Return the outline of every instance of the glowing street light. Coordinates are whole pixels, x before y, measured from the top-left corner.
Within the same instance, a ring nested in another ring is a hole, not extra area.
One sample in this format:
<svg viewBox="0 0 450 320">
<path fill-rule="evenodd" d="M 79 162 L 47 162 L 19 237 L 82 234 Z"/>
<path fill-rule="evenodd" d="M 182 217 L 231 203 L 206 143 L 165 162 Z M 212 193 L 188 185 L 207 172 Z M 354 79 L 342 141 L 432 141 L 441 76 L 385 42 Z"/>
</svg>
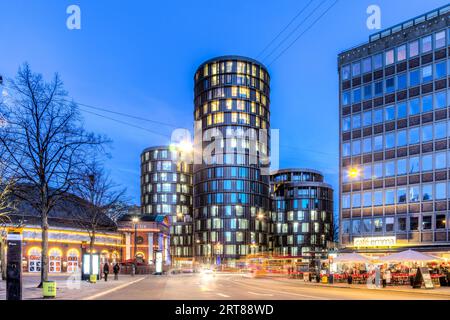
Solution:
<svg viewBox="0 0 450 320">
<path fill-rule="evenodd" d="M 354 167 L 348 170 L 348 175 L 351 179 L 355 179 L 359 178 L 360 174 L 360 172 L 358 168 Z"/>
</svg>

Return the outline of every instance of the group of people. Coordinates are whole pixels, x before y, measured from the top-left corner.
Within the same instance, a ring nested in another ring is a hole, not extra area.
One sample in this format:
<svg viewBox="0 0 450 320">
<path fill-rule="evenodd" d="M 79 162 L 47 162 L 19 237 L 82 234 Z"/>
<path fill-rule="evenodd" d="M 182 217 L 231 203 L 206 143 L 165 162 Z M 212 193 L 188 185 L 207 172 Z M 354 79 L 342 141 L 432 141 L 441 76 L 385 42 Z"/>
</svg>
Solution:
<svg viewBox="0 0 450 320">
<path fill-rule="evenodd" d="M 110 272 L 110 266 L 108 262 L 106 262 L 103 267 L 103 271 L 105 283 L 107 281 L 109 272 Z M 120 267 L 118 263 L 115 263 L 113 267 L 114 279 L 114 280 L 118 280 L 118 276 L 120 271 Z"/>
</svg>

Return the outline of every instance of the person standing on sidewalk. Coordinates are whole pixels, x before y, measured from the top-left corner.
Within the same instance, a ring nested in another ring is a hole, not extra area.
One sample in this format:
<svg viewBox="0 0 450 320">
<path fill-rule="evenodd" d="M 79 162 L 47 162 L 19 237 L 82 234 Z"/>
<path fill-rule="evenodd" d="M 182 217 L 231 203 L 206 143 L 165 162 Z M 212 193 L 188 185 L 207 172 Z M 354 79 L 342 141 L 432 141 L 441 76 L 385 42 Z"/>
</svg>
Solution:
<svg viewBox="0 0 450 320">
<path fill-rule="evenodd" d="M 120 269 L 120 267 L 118 263 L 116 263 L 113 268 L 114 276 L 114 280 L 118 280 L 118 276 Z"/>
<path fill-rule="evenodd" d="M 103 270 L 105 282 L 107 281 L 107 279 L 109 272 L 109 266 L 107 262 L 104 265 Z"/>
</svg>

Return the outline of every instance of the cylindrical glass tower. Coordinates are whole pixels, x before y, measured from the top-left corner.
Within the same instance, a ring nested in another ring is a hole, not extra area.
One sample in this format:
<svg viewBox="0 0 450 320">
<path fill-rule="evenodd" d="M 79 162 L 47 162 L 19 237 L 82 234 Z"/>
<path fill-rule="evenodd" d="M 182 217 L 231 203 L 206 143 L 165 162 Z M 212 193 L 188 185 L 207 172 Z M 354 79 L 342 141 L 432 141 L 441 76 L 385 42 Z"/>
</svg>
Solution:
<svg viewBox="0 0 450 320">
<path fill-rule="evenodd" d="M 198 262 L 233 265 L 238 259 L 248 254 L 266 251 L 268 242 L 268 226 L 270 206 L 268 165 L 270 140 L 269 131 L 270 78 L 266 68 L 258 61 L 240 56 L 224 56 L 205 61 L 195 73 L 194 110 L 195 124 L 194 191 L 194 254 Z"/>
<path fill-rule="evenodd" d="M 183 264 L 193 257 L 192 224 L 192 163 L 189 157 L 186 158 L 176 146 L 162 146 L 148 148 L 143 151 L 141 155 L 141 209 L 143 214 L 153 216 L 156 221 L 161 221 L 167 216 L 169 220 L 170 230 L 170 253 L 173 265 Z"/>
<path fill-rule="evenodd" d="M 283 169 L 273 173 L 271 178 L 272 196 L 272 226 L 273 241 L 272 245 L 274 254 L 281 256 L 300 256 L 305 259 L 315 260 L 327 257 L 327 252 L 330 242 L 333 242 L 333 190 L 331 185 L 324 183 L 323 175 L 319 171 L 308 169 Z"/>
</svg>

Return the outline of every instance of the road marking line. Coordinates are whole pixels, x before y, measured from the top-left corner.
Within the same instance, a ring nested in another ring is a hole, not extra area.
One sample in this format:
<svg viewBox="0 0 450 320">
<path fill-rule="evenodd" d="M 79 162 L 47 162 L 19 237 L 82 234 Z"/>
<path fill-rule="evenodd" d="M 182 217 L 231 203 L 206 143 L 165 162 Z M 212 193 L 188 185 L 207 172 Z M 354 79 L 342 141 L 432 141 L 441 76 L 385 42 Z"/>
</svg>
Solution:
<svg viewBox="0 0 450 320">
<path fill-rule="evenodd" d="M 306 295 L 297 293 L 282 291 L 264 288 L 261 288 L 261 286 L 259 286 L 260 289 L 271 292 L 285 294 L 289 295 L 300 296 L 305 298 L 321 300 L 330 300 L 327 298 L 315 296 Z M 233 282 L 239 285 L 240 285 L 253 288 L 258 287 L 258 286 L 244 284 L 240 282 L 234 280 L 230 280 Z"/>
<path fill-rule="evenodd" d="M 142 277 L 144 278 L 141 278 L 131 282 L 125 283 L 119 286 L 108 290 L 91 296 L 81 299 L 83 300 L 92 300 L 96 299 L 100 297 L 116 291 L 131 285 L 146 279 L 146 277 Z"/>
<path fill-rule="evenodd" d="M 231 296 L 225 295 L 227 294 L 217 293 L 217 295 L 228 298 Z"/>
<path fill-rule="evenodd" d="M 273 294 L 263 293 L 257 293 L 249 291 L 247 292 L 250 294 L 264 296 L 273 296 Z"/>
</svg>

